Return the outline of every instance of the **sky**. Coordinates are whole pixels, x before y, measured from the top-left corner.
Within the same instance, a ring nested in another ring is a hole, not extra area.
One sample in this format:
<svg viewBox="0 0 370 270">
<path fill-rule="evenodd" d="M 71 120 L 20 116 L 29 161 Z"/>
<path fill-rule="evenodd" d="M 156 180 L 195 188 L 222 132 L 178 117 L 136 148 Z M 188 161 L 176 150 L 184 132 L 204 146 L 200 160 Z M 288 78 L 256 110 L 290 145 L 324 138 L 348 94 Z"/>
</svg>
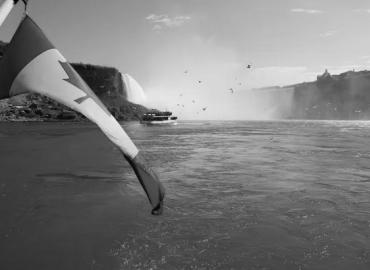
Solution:
<svg viewBox="0 0 370 270">
<path fill-rule="evenodd" d="M 29 0 L 28 13 L 44 31 L 47 36 L 69 61 L 111 66 L 134 77 L 143 88 L 147 96 L 147 106 L 171 110 L 182 119 L 237 119 L 264 118 L 263 113 L 258 110 L 260 100 L 256 98 L 251 89 L 267 86 L 289 84 L 313 80 L 326 69 L 335 74 L 353 69 L 358 70 L 370 69 L 370 36 L 367 32 L 370 24 L 370 2 L 365 0 L 168 0 Z M 0 30 L 0 40 L 9 41 L 23 14 L 23 4 L 18 4 Z M 247 69 L 248 63 L 253 68 Z"/>
</svg>

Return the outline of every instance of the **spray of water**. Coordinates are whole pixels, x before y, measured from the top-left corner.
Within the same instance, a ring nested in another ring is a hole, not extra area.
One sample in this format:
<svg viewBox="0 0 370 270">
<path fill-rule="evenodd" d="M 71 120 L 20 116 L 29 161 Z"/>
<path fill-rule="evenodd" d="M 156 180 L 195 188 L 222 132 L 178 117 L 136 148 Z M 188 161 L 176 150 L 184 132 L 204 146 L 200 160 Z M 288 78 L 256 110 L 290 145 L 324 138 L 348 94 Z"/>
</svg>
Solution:
<svg viewBox="0 0 370 270">
<path fill-rule="evenodd" d="M 261 90 L 253 90 L 257 88 L 272 85 L 284 85 L 307 80 L 307 69 L 303 67 L 283 67 L 279 66 L 261 67 L 252 63 L 252 67 L 248 69 L 249 59 L 241 59 L 231 50 L 217 46 L 210 41 L 204 41 L 200 39 L 195 39 L 185 47 L 180 44 L 174 44 L 166 47 L 164 51 L 153 56 L 152 63 L 149 67 L 152 73 L 150 80 L 146 83 L 145 88 L 148 99 L 146 105 L 150 107 L 154 107 L 173 111 L 181 119 L 239 120 L 252 119 L 278 119 L 286 117 L 291 109 L 293 97 L 293 92 L 292 88 Z"/>
</svg>

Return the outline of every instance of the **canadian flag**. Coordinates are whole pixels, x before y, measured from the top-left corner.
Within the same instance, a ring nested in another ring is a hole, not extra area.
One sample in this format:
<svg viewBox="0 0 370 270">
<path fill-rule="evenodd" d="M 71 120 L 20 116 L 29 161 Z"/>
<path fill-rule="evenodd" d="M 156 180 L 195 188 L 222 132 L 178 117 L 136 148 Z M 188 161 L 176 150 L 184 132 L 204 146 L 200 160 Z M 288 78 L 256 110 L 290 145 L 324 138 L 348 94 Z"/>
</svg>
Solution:
<svg viewBox="0 0 370 270">
<path fill-rule="evenodd" d="M 153 170 L 149 167 L 141 154 L 127 134 L 95 94 L 56 48 L 52 44 L 38 26 L 29 16 L 25 16 L 18 28 L 6 50 L 4 55 L 0 62 L 0 99 L 28 92 L 34 92 L 39 93 L 55 100 L 81 113 L 93 122 L 95 122 L 109 139 L 119 148 L 134 170 L 147 195 L 150 202 L 153 208 L 152 214 L 161 214 L 163 207 L 164 189 Z"/>
</svg>

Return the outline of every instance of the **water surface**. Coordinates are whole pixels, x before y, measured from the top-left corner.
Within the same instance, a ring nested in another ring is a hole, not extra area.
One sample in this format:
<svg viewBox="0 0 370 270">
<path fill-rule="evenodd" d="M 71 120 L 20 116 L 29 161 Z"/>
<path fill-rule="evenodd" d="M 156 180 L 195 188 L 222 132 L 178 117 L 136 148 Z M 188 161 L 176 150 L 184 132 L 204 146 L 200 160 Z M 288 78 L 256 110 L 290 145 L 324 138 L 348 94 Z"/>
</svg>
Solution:
<svg viewBox="0 0 370 270">
<path fill-rule="evenodd" d="M 1 164 L 0 197 L 0 269 L 270 269 L 370 269 L 370 263 L 370 122 L 326 121 L 255 121 L 213 122 L 181 122 L 176 126 L 161 127 L 143 126 L 137 123 L 125 123 L 124 127 L 139 147 L 144 150 L 151 164 L 159 173 L 167 191 L 165 213 L 160 217 L 151 217 L 149 204 L 132 171 L 119 153 L 94 125 L 82 123 L 0 123 L 0 160 Z"/>
</svg>

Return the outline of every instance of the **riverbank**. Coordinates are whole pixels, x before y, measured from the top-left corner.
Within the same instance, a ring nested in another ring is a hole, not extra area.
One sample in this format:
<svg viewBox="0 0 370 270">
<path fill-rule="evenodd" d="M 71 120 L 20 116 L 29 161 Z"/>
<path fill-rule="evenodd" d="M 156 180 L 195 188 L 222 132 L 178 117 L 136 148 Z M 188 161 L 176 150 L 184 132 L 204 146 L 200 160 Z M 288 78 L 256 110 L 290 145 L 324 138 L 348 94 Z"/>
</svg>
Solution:
<svg viewBox="0 0 370 270">
<path fill-rule="evenodd" d="M 20 121 L 24 122 L 35 121 L 49 122 L 54 121 L 78 121 L 76 122 L 88 121 L 85 116 L 53 100 L 41 95 L 32 93 L 33 94 L 23 94 L 6 99 L 0 100 L 0 121 L 11 122 L 16 122 Z M 119 106 L 112 105 L 113 103 L 106 99 L 102 99 L 108 109 L 117 120 L 122 121 L 138 121 L 144 113 L 148 110 L 146 107 L 136 104 L 131 103 L 126 100 L 120 100 Z"/>
</svg>

